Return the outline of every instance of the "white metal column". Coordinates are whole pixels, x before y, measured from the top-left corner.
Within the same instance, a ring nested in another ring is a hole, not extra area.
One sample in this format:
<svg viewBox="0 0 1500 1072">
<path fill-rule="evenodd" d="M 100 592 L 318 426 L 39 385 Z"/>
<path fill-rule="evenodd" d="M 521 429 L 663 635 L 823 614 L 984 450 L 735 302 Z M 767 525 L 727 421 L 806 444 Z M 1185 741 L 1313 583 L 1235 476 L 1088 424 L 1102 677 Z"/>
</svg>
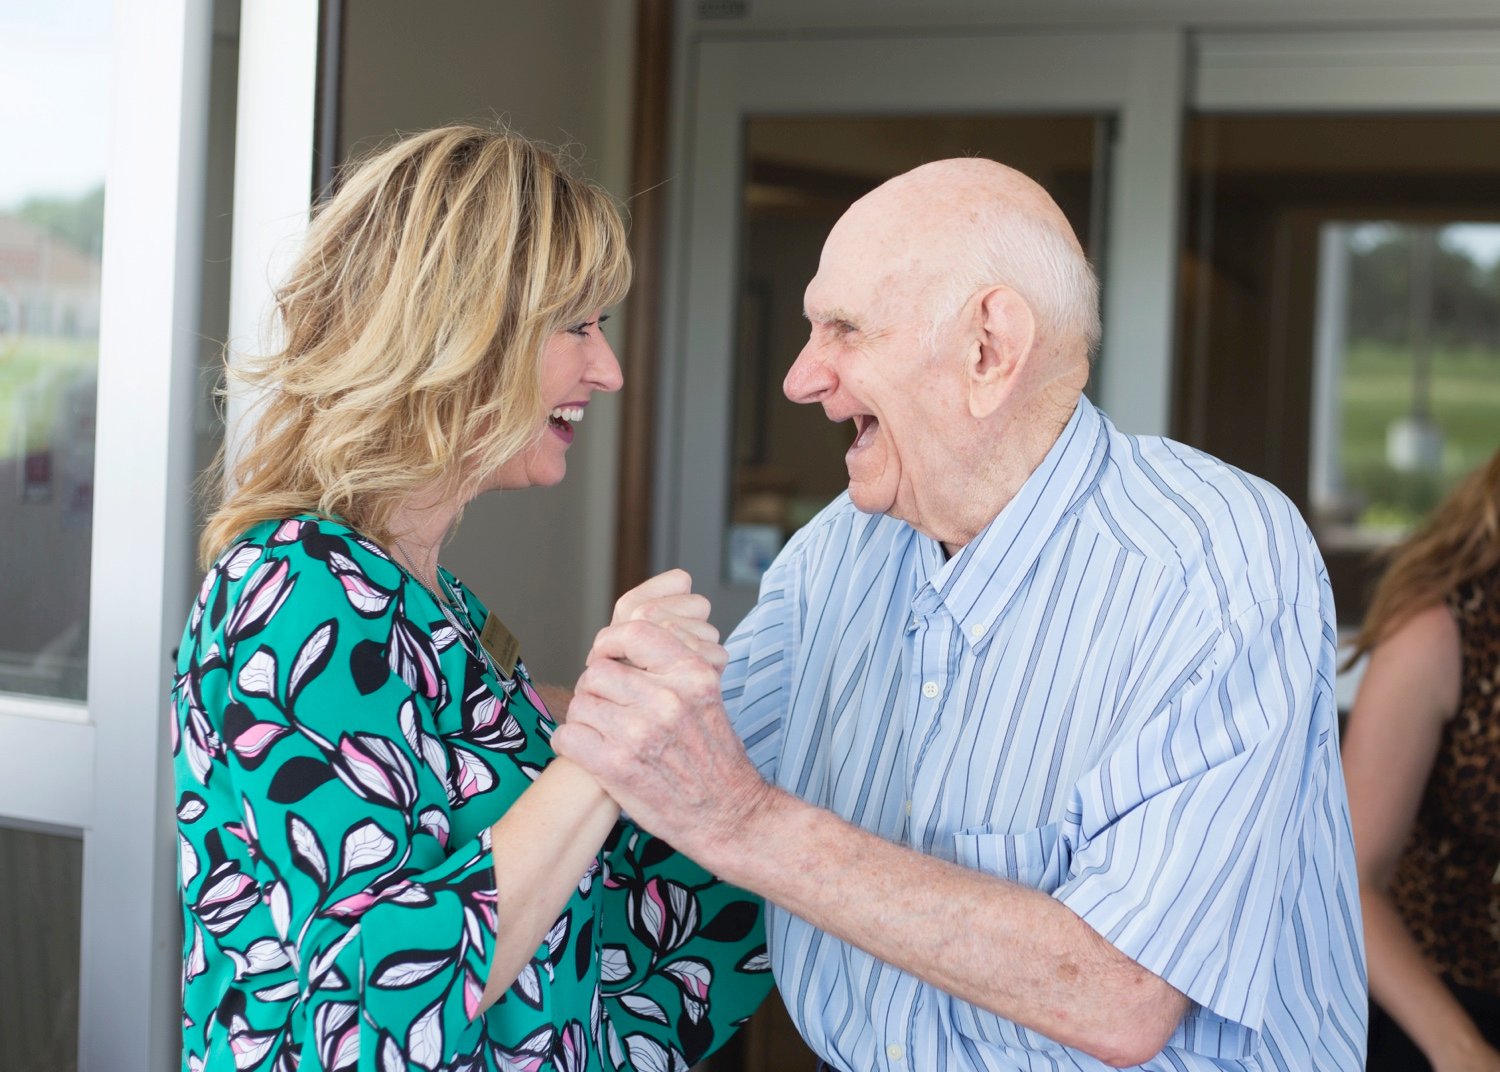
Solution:
<svg viewBox="0 0 1500 1072">
<path fill-rule="evenodd" d="M 183 562 L 190 555 L 192 432 L 212 7 L 197 0 L 119 0 L 115 12 L 114 90 L 104 235 L 96 454 L 88 708 L 94 727 L 93 809 L 84 838 L 80 1065 L 84 1070 L 165 1069 L 177 1066 L 177 956 L 166 700 L 170 660 L 189 598 Z"/>
<path fill-rule="evenodd" d="M 298 250 L 307 225 L 312 189 L 319 5 L 301 0 L 252 0 L 242 5 L 236 145 L 229 334 L 231 358 L 263 354 L 275 344 L 273 292 Z M 231 380 L 226 433 L 230 454 L 236 453 L 242 420 L 252 402 Z"/>
</svg>

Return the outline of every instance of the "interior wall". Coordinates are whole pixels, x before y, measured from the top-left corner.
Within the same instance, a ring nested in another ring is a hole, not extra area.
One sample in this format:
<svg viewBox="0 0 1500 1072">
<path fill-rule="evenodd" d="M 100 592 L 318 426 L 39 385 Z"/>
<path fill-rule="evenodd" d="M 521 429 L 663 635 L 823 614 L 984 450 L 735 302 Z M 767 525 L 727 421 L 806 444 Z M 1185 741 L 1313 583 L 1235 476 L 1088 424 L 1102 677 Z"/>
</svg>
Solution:
<svg viewBox="0 0 1500 1072">
<path fill-rule="evenodd" d="M 439 5 L 413 5 L 405 0 L 364 0 L 346 6 L 342 80 L 341 153 L 345 158 L 395 135 L 458 120 L 502 121 L 515 130 L 549 143 L 572 147 L 587 173 L 623 201 L 629 164 L 630 90 L 635 4 L 609 0 L 550 0 L 545 4 L 495 3 L 490 0 L 455 0 Z M 604 623 L 612 601 L 611 554 L 615 504 L 618 398 L 597 395 L 569 452 L 568 476 L 558 487 L 489 494 L 472 503 L 441 559 L 521 638 L 523 655 L 536 678 L 569 684 L 576 678 L 593 635 Z M 624 336 L 618 310 L 606 333 L 616 342 Z"/>
</svg>

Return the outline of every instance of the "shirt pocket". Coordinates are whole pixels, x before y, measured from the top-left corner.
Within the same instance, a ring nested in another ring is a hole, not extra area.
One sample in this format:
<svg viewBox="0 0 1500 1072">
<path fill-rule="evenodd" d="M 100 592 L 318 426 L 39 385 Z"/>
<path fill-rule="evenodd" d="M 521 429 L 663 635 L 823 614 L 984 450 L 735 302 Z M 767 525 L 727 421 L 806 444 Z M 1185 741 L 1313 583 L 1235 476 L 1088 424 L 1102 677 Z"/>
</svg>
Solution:
<svg viewBox="0 0 1500 1072">
<path fill-rule="evenodd" d="M 1057 822 L 1019 833 L 999 833 L 989 826 L 972 827 L 954 835 L 956 863 L 1050 895 L 1067 879 L 1073 851 L 1066 822 Z M 1021 1052 L 1059 1052 L 1065 1050 L 1057 1041 L 956 998 L 949 997 L 951 1022 L 957 1033 L 986 1046 Z M 997 961 L 1003 960 L 1004 951 L 998 952 Z"/>
<path fill-rule="evenodd" d="M 954 835 L 956 862 L 963 866 L 1050 894 L 1060 887 L 1067 877 L 1072 855 L 1072 851 L 1066 823 L 1060 821 L 1019 833 L 998 833 L 989 825 L 970 828 Z"/>
</svg>

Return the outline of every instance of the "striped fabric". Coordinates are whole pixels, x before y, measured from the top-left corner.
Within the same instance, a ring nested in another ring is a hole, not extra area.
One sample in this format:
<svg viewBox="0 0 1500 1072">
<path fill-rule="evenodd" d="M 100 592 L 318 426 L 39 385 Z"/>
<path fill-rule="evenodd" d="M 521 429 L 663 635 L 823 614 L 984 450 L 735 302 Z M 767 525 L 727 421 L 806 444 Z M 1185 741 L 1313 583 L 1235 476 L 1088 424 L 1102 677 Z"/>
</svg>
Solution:
<svg viewBox="0 0 1500 1072">
<path fill-rule="evenodd" d="M 1120 949 L 1188 995 L 1196 1004 L 1150 1069 L 1362 1069 L 1367 995 L 1362 935 L 1333 698 L 1335 625 L 1327 576 L 1308 530 L 1289 501 L 1267 484 L 1170 440 L 1122 435 L 1085 399 L 1044 462 L 989 528 L 949 561 L 939 544 L 892 518 L 859 514 L 843 496 L 794 537 L 764 578 L 759 603 L 731 638 L 724 699 L 755 763 L 771 781 L 889 840 L 1050 893 Z M 776 908 L 768 918 L 774 967 L 786 1004 L 812 1047 L 838 1069 L 1104 1069 L 1102 1063 L 928 986 Z"/>
</svg>

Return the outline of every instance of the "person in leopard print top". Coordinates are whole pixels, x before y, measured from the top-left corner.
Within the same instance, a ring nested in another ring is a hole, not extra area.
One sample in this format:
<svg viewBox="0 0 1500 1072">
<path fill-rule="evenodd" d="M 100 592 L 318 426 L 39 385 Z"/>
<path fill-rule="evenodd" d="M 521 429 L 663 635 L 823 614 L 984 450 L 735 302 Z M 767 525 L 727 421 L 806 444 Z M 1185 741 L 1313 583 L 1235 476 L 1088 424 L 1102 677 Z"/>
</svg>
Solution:
<svg viewBox="0 0 1500 1072">
<path fill-rule="evenodd" d="M 1396 549 L 1350 660 L 1371 655 L 1349 720 L 1343 750 L 1366 932 L 1372 1005 L 1369 1070 L 1500 1070 L 1500 455 L 1499 451 L 1450 495 L 1417 534 Z"/>
</svg>

